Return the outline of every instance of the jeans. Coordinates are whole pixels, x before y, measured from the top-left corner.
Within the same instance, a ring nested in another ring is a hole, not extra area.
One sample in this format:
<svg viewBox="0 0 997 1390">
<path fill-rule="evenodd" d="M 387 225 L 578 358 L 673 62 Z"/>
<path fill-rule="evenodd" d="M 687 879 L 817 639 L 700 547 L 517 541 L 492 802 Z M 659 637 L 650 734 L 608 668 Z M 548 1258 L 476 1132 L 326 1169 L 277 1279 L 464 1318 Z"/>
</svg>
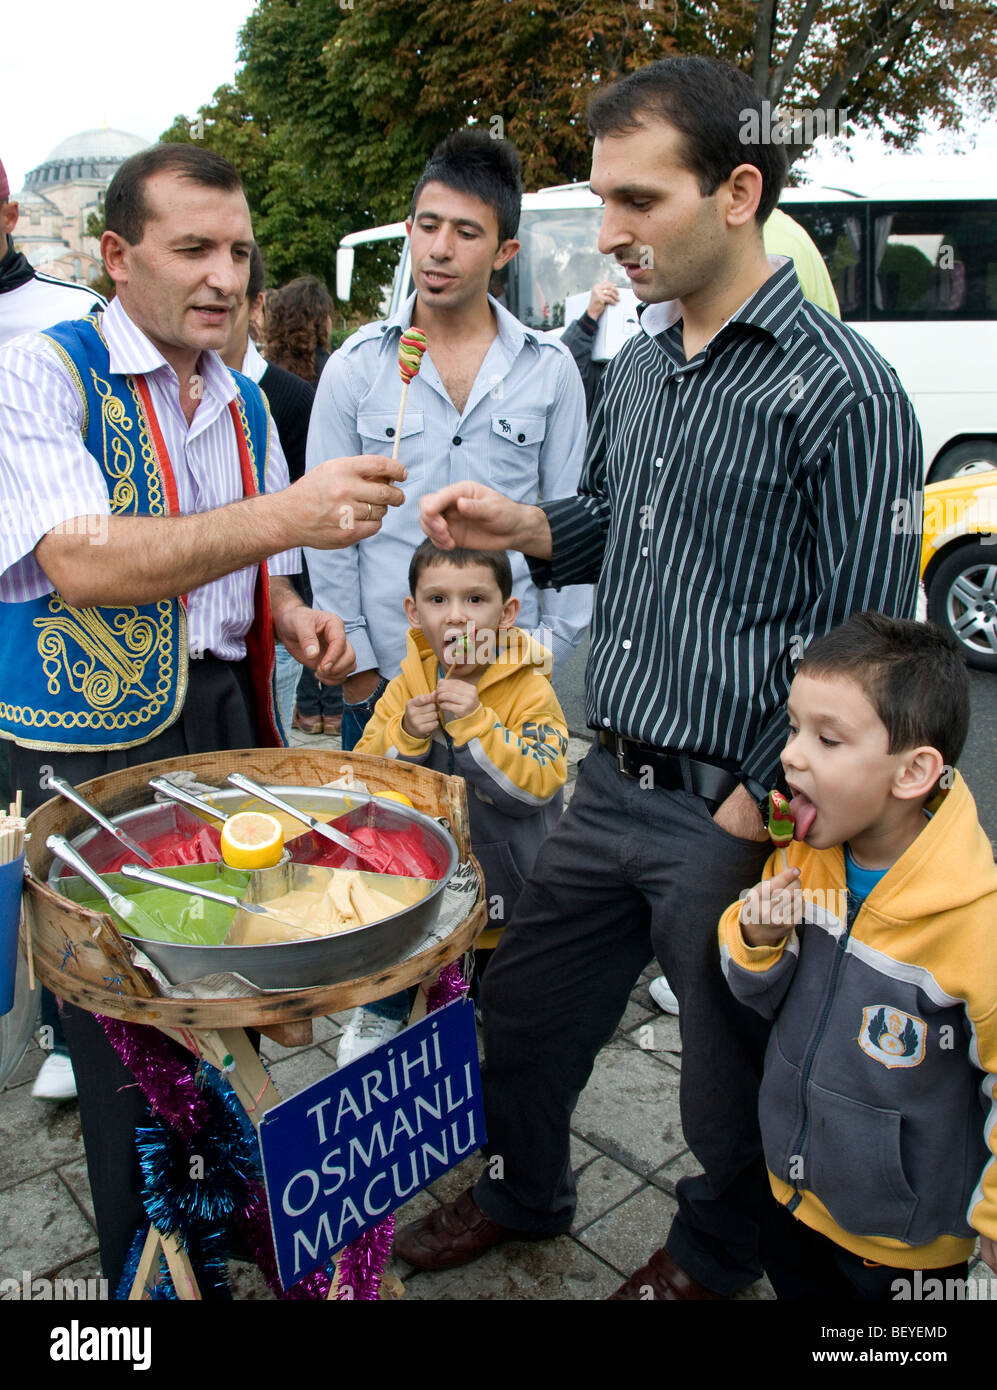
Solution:
<svg viewBox="0 0 997 1390">
<path fill-rule="evenodd" d="M 343 705 L 341 687 L 325 685 L 319 682 L 313 672 L 308 667 L 299 667 L 300 677 L 297 686 L 296 704 L 300 714 L 311 716 L 322 714 L 331 717 L 342 713 Z"/>
<path fill-rule="evenodd" d="M 354 704 L 344 701 L 342 721 L 342 748 L 344 752 L 352 751 L 362 736 L 363 732 L 373 713 L 377 702 L 384 693 L 389 682 L 386 677 L 382 677 L 377 686 L 368 698 L 361 702 Z"/>
<path fill-rule="evenodd" d="M 301 665 L 287 650 L 282 644 L 277 643 L 275 648 L 276 668 L 277 703 L 286 738 L 290 735 L 295 699 L 295 692 L 302 669 Z"/>
</svg>

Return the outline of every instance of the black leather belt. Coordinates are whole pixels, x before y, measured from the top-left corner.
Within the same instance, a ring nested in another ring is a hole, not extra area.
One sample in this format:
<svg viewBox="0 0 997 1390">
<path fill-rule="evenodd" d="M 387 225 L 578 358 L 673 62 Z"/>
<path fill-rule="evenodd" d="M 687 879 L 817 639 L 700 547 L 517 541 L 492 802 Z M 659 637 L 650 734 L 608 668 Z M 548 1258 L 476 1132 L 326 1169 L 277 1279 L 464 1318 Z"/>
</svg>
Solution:
<svg viewBox="0 0 997 1390">
<path fill-rule="evenodd" d="M 682 753 L 673 753 L 606 731 L 600 731 L 598 741 L 615 756 L 620 773 L 635 779 L 644 779 L 650 769 L 649 783 L 654 787 L 667 790 L 684 790 L 701 797 L 710 805 L 711 813 L 735 790 L 740 780 L 736 774 L 716 764 Z"/>
</svg>

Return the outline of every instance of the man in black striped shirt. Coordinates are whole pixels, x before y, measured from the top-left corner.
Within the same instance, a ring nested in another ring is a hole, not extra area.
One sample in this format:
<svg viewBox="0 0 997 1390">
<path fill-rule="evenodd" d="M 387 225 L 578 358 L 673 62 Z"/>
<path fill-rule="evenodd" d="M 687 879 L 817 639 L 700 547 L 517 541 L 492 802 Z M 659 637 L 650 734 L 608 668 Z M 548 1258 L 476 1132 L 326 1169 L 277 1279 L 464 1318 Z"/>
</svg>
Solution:
<svg viewBox="0 0 997 1390">
<path fill-rule="evenodd" d="M 606 203 L 599 250 L 617 255 L 645 306 L 637 333 L 607 367 L 590 428 L 587 462 L 577 496 L 531 508 L 474 484 L 457 484 L 423 501 L 423 527 L 438 544 L 520 549 L 541 586 L 597 582 L 586 698 L 588 723 L 599 732 L 565 817 L 544 846 L 485 980 L 486 1112 L 492 1165 L 473 1191 L 400 1233 L 397 1250 L 420 1268 L 456 1265 L 510 1236 L 554 1234 L 570 1227 L 575 1200 L 568 1154 L 570 1116 L 600 1047 L 611 1036 L 652 947 L 681 1003 L 683 1132 L 704 1173 L 677 1184 L 678 1211 L 663 1249 L 613 1297 L 710 1298 L 729 1295 L 759 1275 L 759 1231 L 767 1201 L 755 1107 L 766 1029 L 727 998 L 716 948 L 716 922 L 726 903 L 755 880 L 769 849 L 758 801 L 778 780 L 793 662 L 808 641 L 862 608 L 912 616 L 917 588 L 917 536 L 892 534 L 896 499 L 913 499 L 922 469 L 919 427 L 894 372 L 861 336 L 803 299 L 791 262 L 765 258 L 760 229 L 779 195 L 786 165 L 779 143 L 744 144 L 745 113 L 763 111 L 750 79 L 726 64 L 695 58 L 653 64 L 596 97 L 588 113 L 595 138 L 591 185 Z"/>
</svg>

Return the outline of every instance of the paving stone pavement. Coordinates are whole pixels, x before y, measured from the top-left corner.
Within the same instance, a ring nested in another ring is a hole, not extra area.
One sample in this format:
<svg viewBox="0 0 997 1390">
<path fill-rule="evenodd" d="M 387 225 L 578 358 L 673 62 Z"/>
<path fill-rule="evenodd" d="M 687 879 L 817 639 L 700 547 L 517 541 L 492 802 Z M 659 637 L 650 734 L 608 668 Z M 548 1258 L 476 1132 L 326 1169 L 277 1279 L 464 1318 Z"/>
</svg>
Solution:
<svg viewBox="0 0 997 1390">
<path fill-rule="evenodd" d="M 402 1279 L 408 1300 L 602 1300 L 662 1243 L 675 1209 L 675 1182 L 698 1167 L 683 1142 L 677 1104 L 681 1049 L 677 1020 L 661 1014 L 647 992 L 656 970 L 650 963 L 633 991 L 619 1029 L 601 1054 L 574 1117 L 571 1160 L 578 1179 L 578 1211 L 572 1232 L 548 1241 L 502 1245 L 466 1268 L 436 1273 L 414 1271 L 398 1259 L 388 1269 Z M 33 1101 L 29 1089 L 45 1055 L 34 1041 L 0 1095 L 0 1283 L 29 1271 L 34 1278 L 90 1279 L 100 1275 L 97 1243 L 76 1104 Z M 263 1038 L 262 1052 L 280 1094 L 288 1097 L 332 1070 L 347 1013 L 316 1020 L 311 1045 L 288 1049 Z M 480 1173 L 484 1159 L 475 1154 L 397 1211 L 399 1225 L 458 1195 Z M 269 1300 L 274 1298 L 253 1266 L 232 1262 L 230 1280 L 235 1298 Z M 764 1279 L 738 1295 L 742 1300 L 772 1300 L 772 1289 Z M 583 739 L 571 739 L 571 784 L 587 745 Z M 294 734 L 294 743 L 338 747 L 338 740 Z M 989 1271 L 977 1260 L 973 1277 L 989 1277 Z"/>
</svg>

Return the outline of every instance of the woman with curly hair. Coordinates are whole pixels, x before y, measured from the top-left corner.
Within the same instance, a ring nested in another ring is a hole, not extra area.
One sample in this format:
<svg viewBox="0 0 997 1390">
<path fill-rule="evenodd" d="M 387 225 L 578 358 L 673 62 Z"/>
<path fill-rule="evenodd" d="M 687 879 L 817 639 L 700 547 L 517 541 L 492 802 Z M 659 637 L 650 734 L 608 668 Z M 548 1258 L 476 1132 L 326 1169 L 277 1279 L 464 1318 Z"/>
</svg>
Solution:
<svg viewBox="0 0 997 1390">
<path fill-rule="evenodd" d="M 279 289 L 268 292 L 264 312 L 265 349 L 267 360 L 315 385 L 330 354 L 328 350 L 332 323 L 332 301 L 324 285 L 314 276 L 306 275 L 295 279 Z M 293 727 L 309 734 L 339 735 L 341 727 L 342 698 L 340 687 L 321 686 L 309 668 L 302 668 L 292 720 Z"/>
<path fill-rule="evenodd" d="M 267 296 L 265 314 L 266 355 L 268 360 L 294 373 L 315 385 L 329 356 L 329 342 L 332 325 L 332 300 L 324 285 L 315 276 L 308 275 L 297 278 Z"/>
</svg>

